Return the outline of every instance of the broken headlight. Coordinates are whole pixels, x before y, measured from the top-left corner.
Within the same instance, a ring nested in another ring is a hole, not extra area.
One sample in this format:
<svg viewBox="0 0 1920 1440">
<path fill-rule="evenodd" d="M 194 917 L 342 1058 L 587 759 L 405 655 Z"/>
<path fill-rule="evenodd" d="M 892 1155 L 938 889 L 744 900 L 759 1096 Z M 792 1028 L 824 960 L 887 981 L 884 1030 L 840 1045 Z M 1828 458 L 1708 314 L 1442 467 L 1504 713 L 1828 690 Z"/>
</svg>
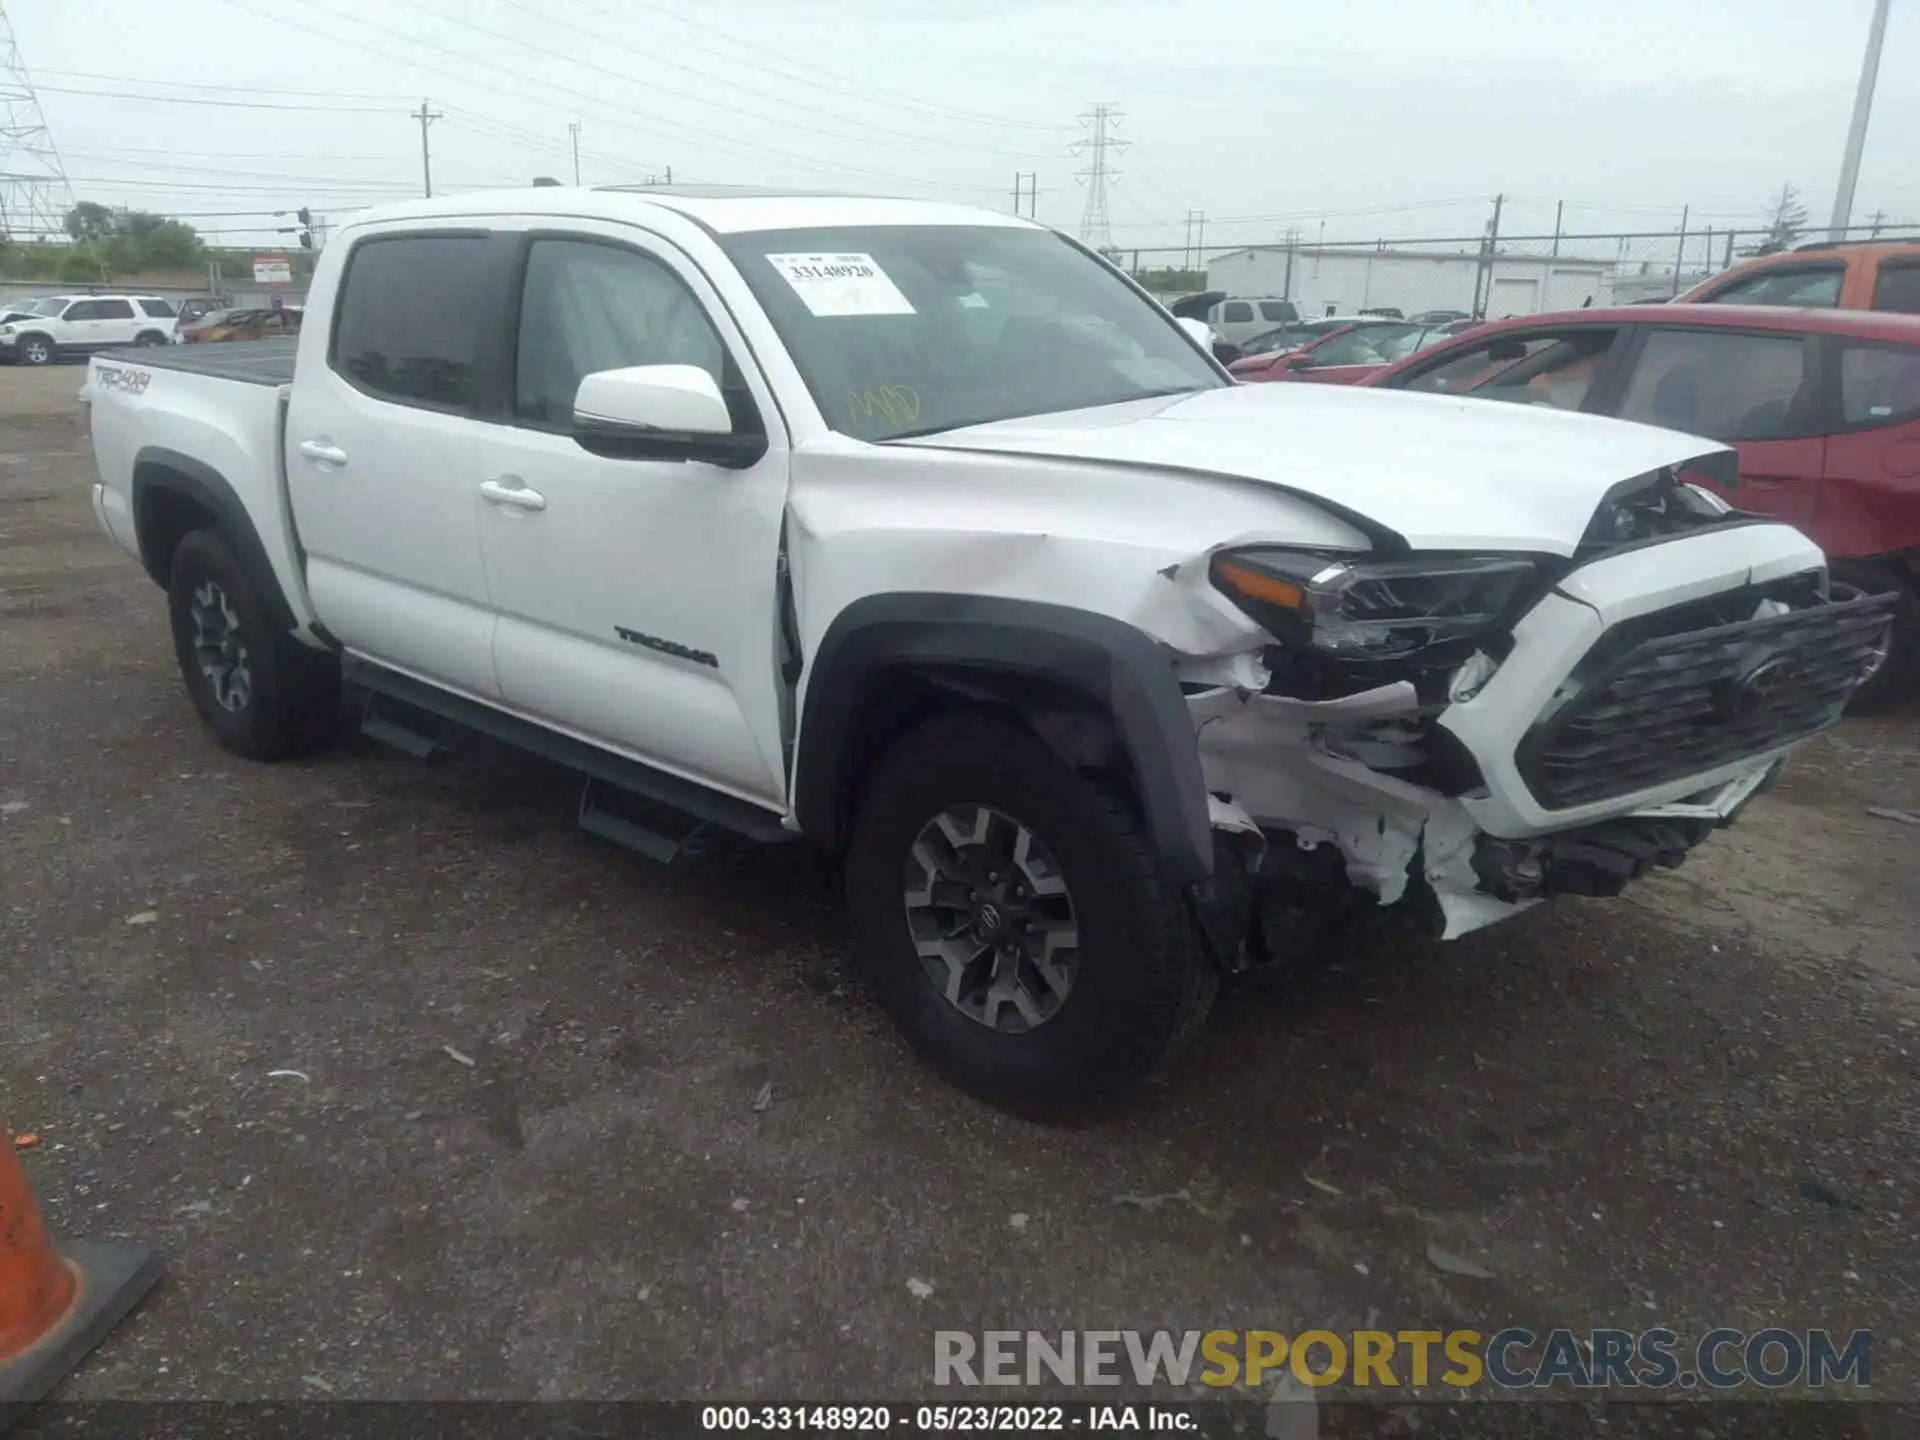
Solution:
<svg viewBox="0 0 1920 1440">
<path fill-rule="evenodd" d="M 1284 645 L 1304 646 L 1332 657 L 1354 660 L 1398 658 L 1449 641 L 1473 639 L 1503 619 L 1535 572 L 1531 561 L 1500 557 L 1434 557 L 1403 560 L 1339 559 L 1288 551 L 1259 549 L 1216 553 L 1209 573 L 1215 587 Z"/>
</svg>

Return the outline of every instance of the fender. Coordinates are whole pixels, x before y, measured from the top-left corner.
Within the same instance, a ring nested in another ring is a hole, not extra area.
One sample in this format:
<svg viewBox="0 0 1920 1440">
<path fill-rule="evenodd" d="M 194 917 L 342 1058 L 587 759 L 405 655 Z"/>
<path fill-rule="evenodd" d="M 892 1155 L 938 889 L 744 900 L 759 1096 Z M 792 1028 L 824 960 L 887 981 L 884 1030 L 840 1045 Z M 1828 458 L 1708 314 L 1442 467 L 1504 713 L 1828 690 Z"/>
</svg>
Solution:
<svg viewBox="0 0 1920 1440">
<path fill-rule="evenodd" d="M 222 538 L 230 545 L 267 608 L 275 630 L 292 631 L 298 626 L 251 519 L 230 482 L 204 462 L 166 448 L 149 446 L 139 451 L 133 466 L 130 497 L 142 562 L 150 576 L 165 590 L 171 583 L 147 534 L 150 495 L 156 491 L 172 492 L 191 500 L 215 516 Z"/>
<path fill-rule="evenodd" d="M 925 593 L 890 593 L 865 597 L 847 606 L 833 621 L 814 656 L 808 681 L 792 787 L 795 815 L 804 834 L 836 842 L 848 821 L 842 799 L 858 740 L 852 728 L 876 678 L 900 668 L 955 677 L 997 675 L 1048 682 L 1066 688 L 1113 718 L 1135 775 L 1149 838 L 1164 882 L 1174 885 L 1198 884 L 1213 873 L 1213 843 L 1207 795 L 1193 724 L 1173 669 L 1171 653 L 1139 629 L 1108 616 L 1052 604 L 996 597 Z"/>
</svg>

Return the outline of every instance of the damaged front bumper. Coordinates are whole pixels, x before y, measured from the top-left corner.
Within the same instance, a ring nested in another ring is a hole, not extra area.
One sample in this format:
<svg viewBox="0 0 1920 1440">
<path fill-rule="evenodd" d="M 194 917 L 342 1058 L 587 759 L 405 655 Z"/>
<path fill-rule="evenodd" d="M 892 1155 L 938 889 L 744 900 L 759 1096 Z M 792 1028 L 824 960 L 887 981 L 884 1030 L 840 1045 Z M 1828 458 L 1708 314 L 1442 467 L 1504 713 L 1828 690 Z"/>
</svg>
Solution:
<svg viewBox="0 0 1920 1440">
<path fill-rule="evenodd" d="M 1777 777 L 1792 747 L 1837 719 L 1875 644 L 1884 642 L 1885 607 L 1872 600 L 1804 600 L 1806 579 L 1823 565 L 1818 550 L 1785 526 L 1750 526 L 1699 535 L 1581 566 L 1518 621 L 1498 662 L 1481 653 L 1460 668 L 1440 703 L 1425 702 L 1406 679 L 1332 698 L 1306 700 L 1242 686 L 1216 686 L 1188 696 L 1212 807 L 1218 863 L 1199 910 L 1214 951 L 1231 967 L 1253 966 L 1310 943 L 1327 927 L 1395 906 L 1455 938 L 1557 894 L 1611 895 L 1653 867 L 1673 867 Z M 1754 676 L 1792 679 L 1795 689 L 1759 686 Z"/>
</svg>

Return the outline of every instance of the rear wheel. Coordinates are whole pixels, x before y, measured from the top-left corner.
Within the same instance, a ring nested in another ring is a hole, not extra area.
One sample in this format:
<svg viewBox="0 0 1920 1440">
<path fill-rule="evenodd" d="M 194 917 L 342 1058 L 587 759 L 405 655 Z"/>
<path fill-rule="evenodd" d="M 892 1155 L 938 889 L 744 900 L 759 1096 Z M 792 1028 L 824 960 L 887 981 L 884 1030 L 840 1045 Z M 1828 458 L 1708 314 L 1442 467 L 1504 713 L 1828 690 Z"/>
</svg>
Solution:
<svg viewBox="0 0 1920 1440">
<path fill-rule="evenodd" d="M 170 618 L 177 658 L 186 687 L 199 714 L 225 748 L 248 759 L 273 760 L 304 753 L 324 743 L 333 732 L 339 704 L 339 667 L 335 656 L 311 650 L 274 627 L 259 594 L 228 546 L 214 531 L 202 529 L 187 534 L 173 554 L 169 595 Z"/>
<path fill-rule="evenodd" d="M 918 1050 L 960 1087 L 1019 1114 L 1066 1113 L 1135 1084 L 1170 1064 L 1197 1032 L 1217 991 L 1217 972 L 1200 949 L 1181 895 L 1160 883 L 1139 821 L 1130 807 L 1067 765 L 1025 730 L 993 719 L 956 717 L 931 721 L 893 746 L 867 787 L 847 862 L 847 884 L 859 964 L 881 1001 Z"/>
<path fill-rule="evenodd" d="M 55 357 L 57 351 L 49 338 L 39 335 L 29 335 L 20 338 L 17 344 L 18 353 L 23 363 L 34 366 L 48 365 Z"/>
<path fill-rule="evenodd" d="M 159 346 L 168 343 L 166 336 L 160 332 L 148 330 L 143 332 L 136 337 L 134 344 L 143 348 Z"/>
</svg>

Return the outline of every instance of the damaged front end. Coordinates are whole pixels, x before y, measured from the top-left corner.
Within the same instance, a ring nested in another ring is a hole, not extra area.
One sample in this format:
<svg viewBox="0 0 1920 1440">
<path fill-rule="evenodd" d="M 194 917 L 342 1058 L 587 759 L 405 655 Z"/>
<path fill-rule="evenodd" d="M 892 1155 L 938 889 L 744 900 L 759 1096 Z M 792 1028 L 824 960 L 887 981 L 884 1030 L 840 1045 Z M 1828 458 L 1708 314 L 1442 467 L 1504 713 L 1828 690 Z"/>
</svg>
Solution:
<svg viewBox="0 0 1920 1440">
<path fill-rule="evenodd" d="M 1778 775 L 1790 747 L 1833 722 L 1883 654 L 1889 604 L 1855 594 L 1830 595 L 1820 553 L 1793 530 L 1737 515 L 1669 470 L 1618 488 L 1601 508 L 1575 556 L 1314 554 L 1258 545 L 1222 549 L 1206 559 L 1212 588 L 1272 639 L 1230 684 L 1218 660 L 1187 667 L 1186 685 L 1216 830 L 1216 874 L 1195 898 L 1202 925 L 1218 958 L 1231 969 L 1254 968 L 1307 949 L 1349 923 L 1393 913 L 1453 939 L 1556 894 L 1611 895 L 1654 867 L 1673 868 Z"/>
</svg>

